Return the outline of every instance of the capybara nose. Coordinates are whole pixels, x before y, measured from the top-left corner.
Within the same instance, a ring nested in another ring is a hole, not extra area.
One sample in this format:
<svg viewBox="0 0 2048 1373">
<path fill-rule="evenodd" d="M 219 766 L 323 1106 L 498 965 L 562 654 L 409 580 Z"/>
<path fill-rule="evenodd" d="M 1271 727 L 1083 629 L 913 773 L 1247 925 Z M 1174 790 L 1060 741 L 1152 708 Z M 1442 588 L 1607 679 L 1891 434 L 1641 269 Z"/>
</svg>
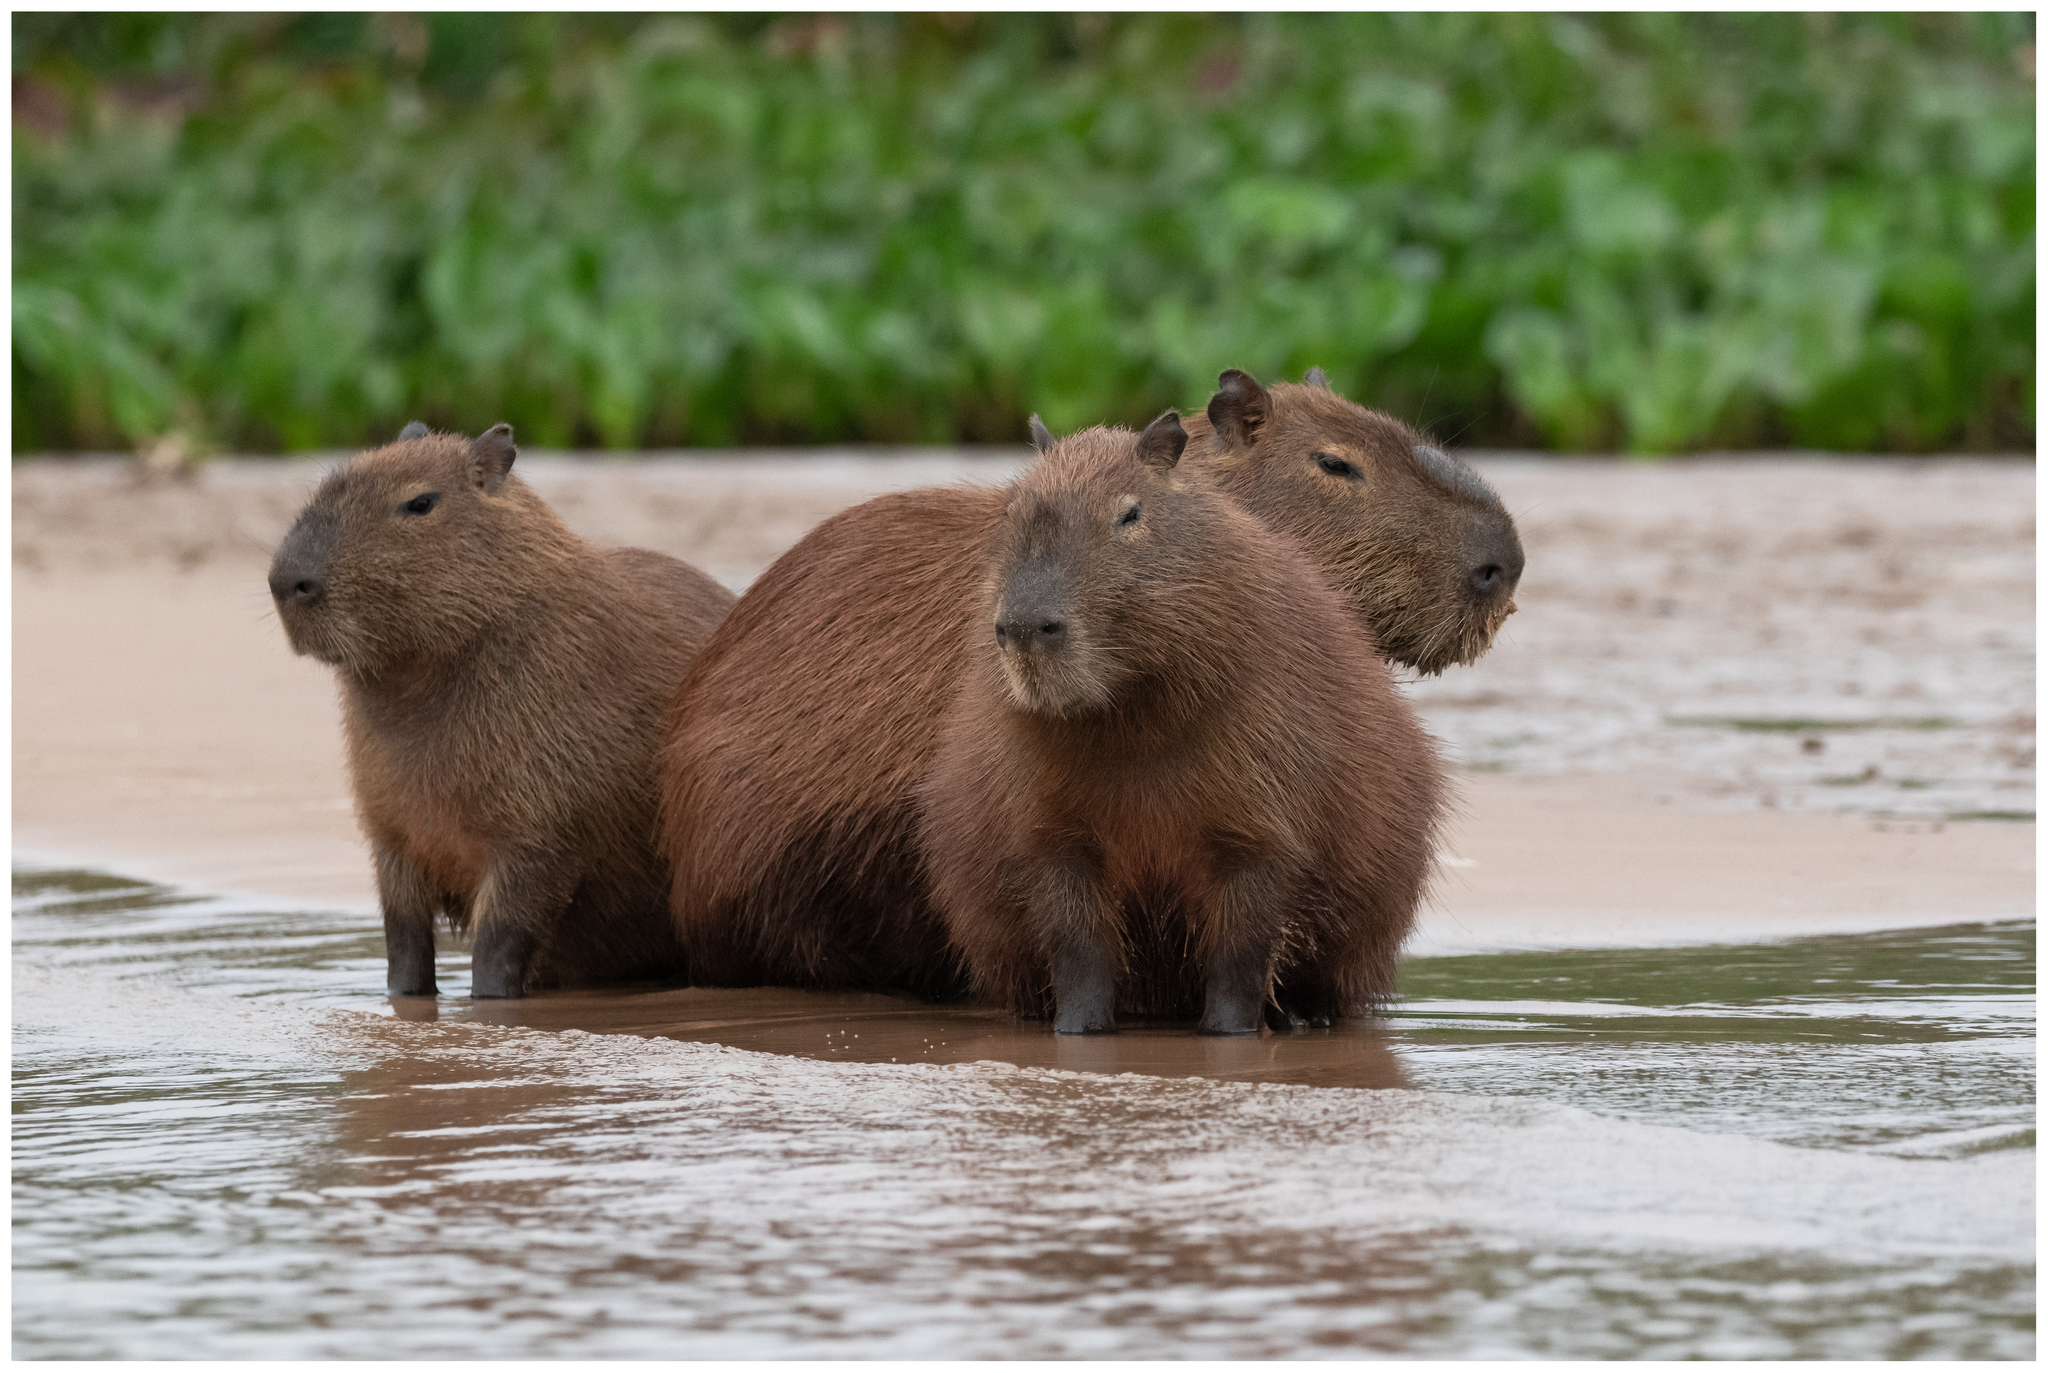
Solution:
<svg viewBox="0 0 2048 1373">
<path fill-rule="evenodd" d="M 1473 569 L 1469 577 L 1469 583 L 1475 593 L 1481 596 L 1511 596 L 1518 585 L 1523 568 L 1523 559 L 1518 549 L 1511 547 L 1493 551 L 1493 555 Z"/>
<path fill-rule="evenodd" d="M 301 569 L 279 567 L 272 570 L 269 577 L 269 586 L 275 600 L 280 604 L 307 604 L 317 599 L 324 587 L 319 578 Z"/>
<path fill-rule="evenodd" d="M 996 635 L 999 646 L 1004 649 L 1023 652 L 1056 650 L 1063 645 L 1068 627 L 1060 617 L 1043 614 L 1015 614 L 1001 617 L 996 623 Z"/>
</svg>

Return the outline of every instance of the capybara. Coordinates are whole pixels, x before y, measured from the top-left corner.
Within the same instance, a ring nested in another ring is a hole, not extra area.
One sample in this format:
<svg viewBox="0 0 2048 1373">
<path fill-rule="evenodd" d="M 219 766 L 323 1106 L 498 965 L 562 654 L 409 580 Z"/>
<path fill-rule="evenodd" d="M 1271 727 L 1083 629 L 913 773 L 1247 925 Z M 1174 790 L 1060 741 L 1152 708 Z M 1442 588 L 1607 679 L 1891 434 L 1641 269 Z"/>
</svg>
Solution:
<svg viewBox="0 0 2048 1373">
<path fill-rule="evenodd" d="M 1026 1015 L 1052 1012 L 1058 1033 L 1109 1033 L 1119 1014 L 1200 1019 L 1202 1033 L 1256 1034 L 1269 1006 L 1309 1021 L 1362 1012 L 1392 992 L 1394 965 L 1431 865 L 1442 783 L 1436 752 L 1362 628 L 1298 546 L 1225 497 L 1207 474 L 1178 466 L 1187 434 L 1170 410 L 1143 432 L 1095 428 L 1060 441 L 1014 484 L 989 545 L 961 686 L 945 718 L 930 777 L 920 790 L 922 847 L 933 895 L 978 995 Z"/>
<path fill-rule="evenodd" d="M 893 493 L 841 513 L 813 529 L 750 587 L 678 689 L 661 764 L 665 850 L 675 867 L 674 911 L 699 983 L 904 991 L 941 998 L 963 990 L 958 962 L 932 909 L 915 842 L 915 789 L 928 776 L 941 720 L 963 674 L 982 561 L 1009 497 L 1001 488 L 964 486 Z M 1510 516 L 1478 478 L 1400 422 L 1334 395 L 1314 372 L 1307 383 L 1263 389 L 1242 372 L 1225 372 L 1204 416 L 1193 419 L 1182 470 L 1199 472 L 1270 525 L 1295 537 L 1378 643 L 1395 645 L 1399 660 L 1429 672 L 1479 656 L 1509 612 L 1524 558 Z M 1041 449 L 1052 439 L 1034 424 Z"/>
<path fill-rule="evenodd" d="M 653 766 L 665 707 L 676 684 L 733 602 L 731 593 L 685 563 L 642 549 L 596 549 L 573 534 L 511 470 L 516 454 L 511 427 L 499 424 L 473 441 L 409 424 L 396 443 L 359 456 L 326 476 L 278 549 L 268 582 L 293 650 L 334 666 L 340 681 L 348 760 L 360 820 L 373 851 L 393 995 L 434 995 L 433 917 L 473 931 L 472 990 L 476 997 L 513 997 L 545 984 L 682 976 L 686 959 L 667 914 L 668 869 L 656 846 L 658 793 Z"/>
</svg>

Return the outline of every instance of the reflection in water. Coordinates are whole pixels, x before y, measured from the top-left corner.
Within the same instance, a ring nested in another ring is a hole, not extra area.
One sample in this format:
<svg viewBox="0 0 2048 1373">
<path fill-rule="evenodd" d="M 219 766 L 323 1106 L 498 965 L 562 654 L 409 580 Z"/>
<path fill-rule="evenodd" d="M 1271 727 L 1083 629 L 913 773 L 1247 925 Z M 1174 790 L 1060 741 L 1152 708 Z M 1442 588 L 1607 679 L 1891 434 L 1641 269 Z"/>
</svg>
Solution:
<svg viewBox="0 0 2048 1373">
<path fill-rule="evenodd" d="M 2032 926 L 1974 927 L 1751 947 L 1475 957 L 1411 962 L 1401 1009 L 1378 1027 L 1249 1041 L 1205 1040 L 1168 1028 L 1075 1042 L 985 1012 L 872 998 L 691 990 L 563 993 L 516 1003 L 381 1001 L 382 943 L 360 920 L 266 913 L 87 874 L 16 873 L 15 1352 L 22 1357 L 1176 1355 L 2030 1356 L 2033 1349 Z M 441 981 L 466 987 L 466 958 L 451 955 Z"/>
</svg>

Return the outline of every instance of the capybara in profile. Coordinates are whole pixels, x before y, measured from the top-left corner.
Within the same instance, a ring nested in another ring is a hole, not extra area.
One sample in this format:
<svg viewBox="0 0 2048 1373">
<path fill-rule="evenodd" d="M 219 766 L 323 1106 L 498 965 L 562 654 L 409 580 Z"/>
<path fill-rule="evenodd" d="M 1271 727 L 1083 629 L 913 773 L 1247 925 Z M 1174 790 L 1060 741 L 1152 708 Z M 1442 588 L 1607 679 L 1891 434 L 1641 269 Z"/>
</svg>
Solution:
<svg viewBox="0 0 2048 1373">
<path fill-rule="evenodd" d="M 961 990 L 959 967 L 931 906 L 915 843 L 915 790 L 929 773 L 941 719 L 967 665 L 967 633 L 987 547 L 1008 499 L 999 487 L 947 487 L 891 494 L 838 514 L 810 532 L 752 584 L 678 689 L 661 764 L 665 852 L 675 866 L 674 910 L 698 983 L 908 991 L 940 997 Z M 1400 422 L 1337 396 L 1319 379 L 1265 390 L 1237 371 L 1224 373 L 1206 414 L 1191 421 L 1182 471 L 1197 471 L 1269 525 L 1293 536 L 1386 652 L 1426 672 L 1477 657 L 1509 613 L 1524 560 L 1511 517 L 1479 479 Z"/>
<path fill-rule="evenodd" d="M 472 991 L 477 997 L 513 997 L 545 984 L 682 976 L 686 959 L 667 914 L 669 871 L 656 846 L 658 793 L 653 764 L 669 695 L 734 600 L 730 592 L 683 562 L 642 549 L 595 549 L 573 534 L 515 474 L 513 431 L 501 423 L 473 441 L 412 424 L 395 443 L 357 457 L 326 477 L 276 552 L 269 586 L 293 649 L 335 667 L 340 681 L 348 758 L 359 817 L 373 850 L 392 995 L 432 995 L 436 990 L 432 928 L 435 914 L 473 932 Z"/>
<path fill-rule="evenodd" d="M 1118 1014 L 1200 1019 L 1204 1034 L 1256 1034 L 1269 1006 L 1312 1021 L 1362 1012 L 1392 992 L 1394 965 L 1431 865 L 1442 783 L 1436 752 L 1361 627 L 1298 546 L 1225 497 L 1207 474 L 1179 467 L 1186 434 L 1171 410 L 1143 432 L 1092 428 L 1058 443 L 1014 485 L 989 545 L 962 684 L 945 718 L 931 776 L 921 789 L 921 840 L 933 894 L 977 994 L 1024 1014 L 1052 1013 L 1058 1033 L 1109 1033 Z"/>
</svg>

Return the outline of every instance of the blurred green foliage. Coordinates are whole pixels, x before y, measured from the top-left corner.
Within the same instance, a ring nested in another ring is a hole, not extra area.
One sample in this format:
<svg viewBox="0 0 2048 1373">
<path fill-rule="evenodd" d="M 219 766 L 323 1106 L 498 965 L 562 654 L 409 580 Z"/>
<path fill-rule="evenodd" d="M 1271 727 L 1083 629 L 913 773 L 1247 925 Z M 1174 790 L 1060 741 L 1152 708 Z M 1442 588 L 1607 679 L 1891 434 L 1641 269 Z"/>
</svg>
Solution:
<svg viewBox="0 0 2048 1373">
<path fill-rule="evenodd" d="M 1847 450 L 2033 445 L 2034 147 L 2032 14 L 1070 16 L 16 15 L 14 21 L 14 440 L 17 450 L 126 444 L 171 429 L 253 449 L 382 441 L 412 417 L 469 431 L 508 418 L 530 444 L 616 446 L 811 440 L 1018 440 L 1032 408 L 1058 428 L 1202 404 L 1223 366 L 1276 380 L 1320 363 L 1341 390 L 1466 441 L 1645 450 L 1792 443 Z"/>
</svg>

